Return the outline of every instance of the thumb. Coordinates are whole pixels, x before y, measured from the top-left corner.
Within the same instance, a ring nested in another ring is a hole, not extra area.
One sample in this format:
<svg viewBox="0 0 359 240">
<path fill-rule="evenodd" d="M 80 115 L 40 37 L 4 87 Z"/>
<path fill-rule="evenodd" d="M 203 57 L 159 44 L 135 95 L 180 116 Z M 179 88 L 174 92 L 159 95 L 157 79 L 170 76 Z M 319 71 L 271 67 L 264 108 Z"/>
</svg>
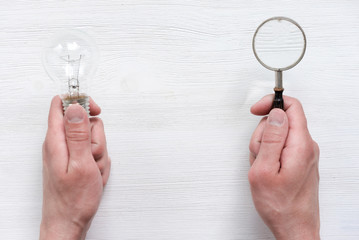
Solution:
<svg viewBox="0 0 359 240">
<path fill-rule="evenodd" d="M 280 109 L 276 108 L 271 110 L 267 119 L 263 132 L 260 148 L 255 162 L 265 169 L 271 171 L 279 171 L 280 165 L 280 159 L 283 148 L 288 134 L 288 121 L 286 113 Z"/>
<path fill-rule="evenodd" d="M 69 154 L 69 160 L 80 161 L 88 159 L 88 156 L 91 156 L 91 135 L 90 124 L 89 119 L 86 112 L 83 107 L 78 104 L 73 104 L 68 107 L 65 113 L 64 120 L 65 132 Z"/>
</svg>

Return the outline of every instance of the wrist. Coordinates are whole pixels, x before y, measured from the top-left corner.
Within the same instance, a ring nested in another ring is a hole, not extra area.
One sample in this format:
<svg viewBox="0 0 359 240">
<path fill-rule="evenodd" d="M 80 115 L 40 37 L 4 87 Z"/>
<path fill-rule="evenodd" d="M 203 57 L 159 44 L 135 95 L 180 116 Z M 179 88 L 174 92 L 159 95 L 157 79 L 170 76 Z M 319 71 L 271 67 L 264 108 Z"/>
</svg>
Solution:
<svg viewBox="0 0 359 240">
<path fill-rule="evenodd" d="M 74 223 L 59 223 L 61 222 L 54 223 L 50 223 L 43 221 L 42 220 L 40 227 L 40 240 L 81 240 L 85 239 L 87 230 L 83 227 Z"/>
<path fill-rule="evenodd" d="M 306 234 L 300 233 L 301 234 L 293 235 L 289 235 L 278 237 L 276 237 L 276 240 L 320 240 L 320 236 L 319 233 Z"/>
<path fill-rule="evenodd" d="M 300 228 L 295 229 L 291 229 L 286 231 L 278 232 L 274 234 L 276 239 L 277 240 L 320 240 L 320 233 L 319 228 L 307 229 L 299 227 Z"/>
</svg>

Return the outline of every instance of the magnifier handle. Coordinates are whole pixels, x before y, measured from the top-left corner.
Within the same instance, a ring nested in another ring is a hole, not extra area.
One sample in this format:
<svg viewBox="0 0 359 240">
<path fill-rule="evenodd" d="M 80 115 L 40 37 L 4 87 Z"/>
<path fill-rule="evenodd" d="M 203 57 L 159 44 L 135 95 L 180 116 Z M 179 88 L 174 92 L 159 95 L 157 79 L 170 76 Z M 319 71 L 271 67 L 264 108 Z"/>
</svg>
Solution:
<svg viewBox="0 0 359 240">
<path fill-rule="evenodd" d="M 272 108 L 279 108 L 283 110 L 284 110 L 284 105 L 283 94 L 282 94 L 284 90 L 283 88 L 274 88 L 275 94 L 273 102 Z"/>
</svg>

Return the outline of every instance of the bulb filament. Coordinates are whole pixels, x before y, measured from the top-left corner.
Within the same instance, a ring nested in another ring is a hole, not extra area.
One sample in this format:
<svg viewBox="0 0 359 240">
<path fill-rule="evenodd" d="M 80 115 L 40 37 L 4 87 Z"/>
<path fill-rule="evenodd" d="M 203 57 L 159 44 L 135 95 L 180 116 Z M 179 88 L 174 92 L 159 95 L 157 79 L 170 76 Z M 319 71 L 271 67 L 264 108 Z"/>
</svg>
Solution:
<svg viewBox="0 0 359 240">
<path fill-rule="evenodd" d="M 82 56 L 81 54 L 78 59 L 71 59 L 69 54 L 68 56 L 61 58 L 67 62 L 66 67 L 66 71 L 68 86 L 68 93 L 70 98 L 78 98 L 80 93 L 79 90 L 79 79 L 80 67 Z"/>
</svg>

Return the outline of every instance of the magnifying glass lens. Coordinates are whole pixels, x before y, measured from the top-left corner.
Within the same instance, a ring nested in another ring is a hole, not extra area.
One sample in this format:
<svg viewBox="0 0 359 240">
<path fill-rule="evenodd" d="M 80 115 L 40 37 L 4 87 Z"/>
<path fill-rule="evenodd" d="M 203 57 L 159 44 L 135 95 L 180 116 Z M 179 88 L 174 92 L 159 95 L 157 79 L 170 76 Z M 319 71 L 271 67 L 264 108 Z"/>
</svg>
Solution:
<svg viewBox="0 0 359 240">
<path fill-rule="evenodd" d="M 281 19 L 274 19 L 266 22 L 258 28 L 254 41 L 254 46 L 257 56 L 260 60 L 264 64 L 271 68 L 280 69 L 284 69 L 289 67 L 297 62 L 301 57 L 305 48 L 305 40 L 302 31 L 296 25 L 291 22 Z"/>
</svg>

